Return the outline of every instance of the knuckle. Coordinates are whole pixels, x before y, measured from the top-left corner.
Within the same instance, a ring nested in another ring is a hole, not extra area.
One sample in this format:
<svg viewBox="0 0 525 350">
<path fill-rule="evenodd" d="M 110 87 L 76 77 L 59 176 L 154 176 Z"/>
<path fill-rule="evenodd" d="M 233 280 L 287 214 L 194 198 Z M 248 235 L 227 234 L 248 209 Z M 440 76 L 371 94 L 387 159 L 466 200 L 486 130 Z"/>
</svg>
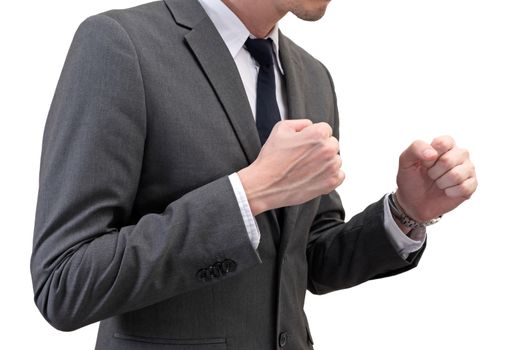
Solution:
<svg viewBox="0 0 525 350">
<path fill-rule="evenodd" d="M 424 141 L 420 140 L 416 140 L 414 141 L 410 144 L 409 149 L 414 150 L 415 150 L 422 146 L 423 144 L 424 146 Z"/>
<path fill-rule="evenodd" d="M 303 118 L 305 119 L 300 119 L 300 120 L 305 122 L 306 124 L 310 126 L 314 124 L 313 123 L 312 120 L 308 118 Z"/>
<path fill-rule="evenodd" d="M 439 178 L 435 180 L 434 179 L 436 186 L 440 189 L 444 189 L 448 186 L 446 186 L 447 183 L 443 177 L 442 177 L 440 178 Z"/>
<path fill-rule="evenodd" d="M 337 154 L 338 148 L 331 143 L 327 142 L 322 142 L 322 146 L 321 153 L 324 158 L 328 159 L 332 158 Z"/>
<path fill-rule="evenodd" d="M 286 125 L 285 121 L 281 121 L 283 120 L 279 121 L 275 124 L 274 129 L 277 131 L 282 131 L 286 126 Z"/>
<path fill-rule="evenodd" d="M 455 162 L 453 158 L 450 155 L 446 154 L 440 158 L 439 163 L 441 163 L 445 168 L 449 169 L 455 166 Z"/>
<path fill-rule="evenodd" d="M 454 140 L 449 136 L 440 136 L 432 140 L 431 145 L 435 148 L 442 150 L 451 149 L 454 144 Z"/>
<path fill-rule="evenodd" d="M 317 128 L 320 132 L 320 133 L 323 138 L 327 138 L 331 136 L 332 136 L 332 129 L 330 125 L 328 123 L 324 122 L 320 122 L 318 123 L 317 124 Z"/>
<path fill-rule="evenodd" d="M 462 148 L 458 148 L 458 152 L 461 158 L 465 160 L 469 158 L 469 151 L 466 149 Z"/>
<path fill-rule="evenodd" d="M 323 129 L 318 126 L 316 126 L 312 128 L 312 136 L 317 140 L 322 140 L 324 137 L 324 133 Z"/>
<path fill-rule="evenodd" d="M 438 167 L 434 167 L 430 169 L 429 169 L 427 173 L 430 178 L 435 181 L 439 178 L 441 173 L 439 171 L 437 168 Z"/>
<path fill-rule="evenodd" d="M 327 130 L 331 131 L 332 129 L 330 125 L 326 122 L 319 122 L 318 124 Z"/>
<path fill-rule="evenodd" d="M 336 154 L 339 152 L 339 142 L 338 144 L 337 140 L 330 140 L 329 143 L 330 146 L 332 151 Z"/>
<path fill-rule="evenodd" d="M 336 159 L 332 164 L 330 168 L 331 172 L 336 175 L 338 175 L 339 170 L 340 168 L 338 160 Z"/>
<path fill-rule="evenodd" d="M 431 145 L 432 145 L 437 147 L 442 146 L 443 142 L 442 138 L 441 137 L 437 137 L 432 140 Z"/>
<path fill-rule="evenodd" d="M 402 153 L 401 153 L 398 158 L 398 162 L 400 165 L 403 161 L 405 157 L 406 151 Z"/>
<path fill-rule="evenodd" d="M 426 145 L 425 141 L 419 140 L 415 140 L 400 154 L 398 160 L 399 164 L 402 164 L 415 158 L 415 154 L 416 156 Z"/>
<path fill-rule="evenodd" d="M 464 177 L 462 172 L 456 169 L 452 169 L 449 173 L 449 177 L 453 182 L 454 183 L 460 183 L 463 179 Z"/>
<path fill-rule="evenodd" d="M 338 155 L 336 159 L 337 159 L 337 163 L 339 170 L 342 166 L 342 158 Z"/>
<path fill-rule="evenodd" d="M 468 168 L 469 174 L 470 176 L 475 178 L 476 176 L 476 166 L 475 168 L 474 164 L 470 163 Z"/>
<path fill-rule="evenodd" d="M 340 145 L 338 140 L 337 139 L 333 137 L 332 141 L 334 148 L 335 152 L 338 153 L 339 153 L 340 149 Z"/>
<path fill-rule="evenodd" d="M 471 189 L 468 183 L 464 182 L 458 186 L 458 190 L 461 196 L 469 198 L 471 194 Z"/>
<path fill-rule="evenodd" d="M 338 176 L 331 176 L 326 179 L 325 187 L 328 192 L 332 191 L 334 189 L 338 186 L 339 182 L 339 180 Z"/>
<path fill-rule="evenodd" d="M 341 170 L 339 172 L 340 184 L 345 180 L 346 176 L 345 172 Z"/>
</svg>

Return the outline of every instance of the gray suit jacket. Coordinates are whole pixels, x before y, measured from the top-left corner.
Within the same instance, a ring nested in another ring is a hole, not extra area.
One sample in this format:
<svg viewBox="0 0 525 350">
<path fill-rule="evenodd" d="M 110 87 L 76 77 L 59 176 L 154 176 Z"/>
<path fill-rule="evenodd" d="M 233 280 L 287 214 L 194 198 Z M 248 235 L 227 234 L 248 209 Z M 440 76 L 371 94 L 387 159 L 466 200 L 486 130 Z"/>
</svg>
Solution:
<svg viewBox="0 0 525 350">
<path fill-rule="evenodd" d="M 78 29 L 66 61 L 48 117 L 44 133 L 31 269 L 36 303 L 44 317 L 59 330 L 72 330 L 101 320 L 96 349 L 252 350 L 313 348 L 303 305 L 306 288 L 316 295 L 353 286 L 367 280 L 400 273 L 415 266 L 422 252 L 412 254 L 408 260 L 401 259 L 389 242 L 383 229 L 383 204 L 379 201 L 345 223 L 342 205 L 336 192 L 312 200 L 302 205 L 285 208 L 281 223 L 272 210 L 256 217 L 261 233 L 261 243 L 256 251 L 251 246 L 228 175 L 250 164 L 257 156 L 261 146 L 249 105 L 236 65 L 214 26 L 196 0 L 164 0 L 125 10 L 111 11 L 88 18 Z M 327 121 L 338 136 L 338 118 L 335 93 L 327 69 L 281 33 L 280 47 L 285 76 L 290 117 L 310 117 L 314 122 Z"/>
</svg>

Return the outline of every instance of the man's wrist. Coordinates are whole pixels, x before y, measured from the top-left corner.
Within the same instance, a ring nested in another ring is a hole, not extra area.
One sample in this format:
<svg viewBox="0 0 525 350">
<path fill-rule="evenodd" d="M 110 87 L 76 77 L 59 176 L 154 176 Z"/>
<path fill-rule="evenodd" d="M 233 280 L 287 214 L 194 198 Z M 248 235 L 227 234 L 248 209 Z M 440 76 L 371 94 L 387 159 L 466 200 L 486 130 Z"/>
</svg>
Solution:
<svg viewBox="0 0 525 350">
<path fill-rule="evenodd" d="M 262 181 L 255 176 L 251 171 L 250 165 L 249 167 L 244 168 L 237 172 L 237 176 L 238 175 L 245 192 L 250 208 L 254 217 L 261 213 L 271 209 L 268 205 L 261 185 Z"/>
<path fill-rule="evenodd" d="M 421 249 L 426 239 L 426 228 L 411 229 L 408 233 L 400 224 L 396 222 L 391 212 L 388 202 L 388 194 L 383 198 L 384 226 L 388 237 L 393 246 L 403 259 L 407 258 L 409 254 Z"/>
<path fill-rule="evenodd" d="M 254 249 L 257 249 L 260 241 L 260 234 L 257 223 L 252 212 L 245 192 L 239 177 L 237 173 L 233 173 L 228 177 L 231 183 L 243 219 L 249 239 Z"/>
<path fill-rule="evenodd" d="M 398 218 L 393 215 L 393 218 L 395 222 L 398 226 L 401 231 L 405 234 L 409 234 L 412 229 L 404 225 L 403 224 Z"/>
<path fill-rule="evenodd" d="M 398 224 L 405 227 L 409 229 L 421 228 L 429 226 L 439 222 L 443 215 L 424 222 L 416 220 L 409 216 L 401 205 L 400 205 L 395 191 L 388 196 L 388 204 L 390 208 L 392 214 Z"/>
</svg>

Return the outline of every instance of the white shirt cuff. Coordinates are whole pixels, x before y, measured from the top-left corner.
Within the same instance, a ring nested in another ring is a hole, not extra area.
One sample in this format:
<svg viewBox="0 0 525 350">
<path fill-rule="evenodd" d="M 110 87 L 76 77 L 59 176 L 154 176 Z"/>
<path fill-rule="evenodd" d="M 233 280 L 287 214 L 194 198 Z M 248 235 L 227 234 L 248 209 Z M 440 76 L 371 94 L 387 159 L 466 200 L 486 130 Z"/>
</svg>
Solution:
<svg viewBox="0 0 525 350">
<path fill-rule="evenodd" d="M 249 239 L 254 249 L 257 249 L 260 241 L 260 232 L 256 221 L 251 211 L 247 197 L 244 189 L 239 177 L 237 173 L 234 173 L 228 176 L 235 194 L 240 210 L 246 229 Z"/>
<path fill-rule="evenodd" d="M 399 255 L 406 259 L 410 253 L 414 252 L 422 248 L 426 238 L 426 229 L 424 228 L 413 229 L 408 235 L 401 230 L 393 218 L 388 202 L 388 195 L 386 195 L 383 202 L 384 206 L 384 225 L 390 241 L 395 248 Z"/>
</svg>

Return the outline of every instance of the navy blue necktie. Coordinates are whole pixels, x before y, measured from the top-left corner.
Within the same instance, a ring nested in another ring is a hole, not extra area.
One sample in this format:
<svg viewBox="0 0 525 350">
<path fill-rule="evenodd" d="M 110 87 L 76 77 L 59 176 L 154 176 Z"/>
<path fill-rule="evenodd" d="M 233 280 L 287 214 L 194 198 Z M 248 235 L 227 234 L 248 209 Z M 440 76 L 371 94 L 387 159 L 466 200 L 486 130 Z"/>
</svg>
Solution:
<svg viewBox="0 0 525 350">
<path fill-rule="evenodd" d="M 257 80 L 256 111 L 256 124 L 258 131 L 260 140 L 262 145 L 266 142 L 275 124 L 281 120 L 280 113 L 276 98 L 276 91 L 274 70 L 273 49 L 273 43 L 271 39 L 252 39 L 248 38 L 245 44 L 247 50 L 259 65 L 259 70 Z M 275 210 L 279 225 L 282 227 L 284 215 L 282 207 Z M 279 242 L 279 237 L 274 236 L 275 241 Z"/>
<path fill-rule="evenodd" d="M 268 138 L 275 124 L 281 120 L 279 109 L 277 104 L 274 69 L 273 50 L 272 39 L 252 39 L 248 38 L 245 44 L 247 50 L 259 65 L 259 69 L 257 81 L 256 112 L 256 124 L 258 131 L 261 144 L 264 144 Z"/>
</svg>

